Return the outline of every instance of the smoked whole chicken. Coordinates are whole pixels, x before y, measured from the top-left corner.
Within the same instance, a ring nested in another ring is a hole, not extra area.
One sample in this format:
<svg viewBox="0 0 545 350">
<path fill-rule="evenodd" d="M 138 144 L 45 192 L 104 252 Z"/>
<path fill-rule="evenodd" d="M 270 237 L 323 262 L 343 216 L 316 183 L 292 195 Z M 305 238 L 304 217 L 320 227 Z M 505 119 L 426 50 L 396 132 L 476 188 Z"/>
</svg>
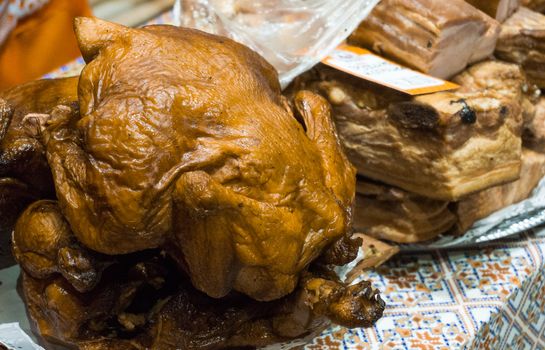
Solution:
<svg viewBox="0 0 545 350">
<path fill-rule="evenodd" d="M 34 200 L 54 197 L 54 188 L 51 173 L 45 155 L 45 150 L 38 137 L 35 121 L 38 121 L 48 113 L 56 106 L 61 104 L 69 105 L 77 102 L 77 78 L 72 77 L 63 79 L 39 80 L 21 85 L 0 93 L 0 269 L 13 264 L 10 248 L 10 235 L 18 215 Z"/>
<path fill-rule="evenodd" d="M 78 240 L 90 249 L 107 254 L 124 254 L 167 245 L 182 261 L 197 288 L 214 297 L 222 297 L 234 289 L 259 300 L 277 299 L 291 292 L 297 283 L 298 274 L 328 246 L 343 236 L 348 231 L 356 172 L 345 158 L 338 143 L 325 101 L 315 95 L 302 93 L 296 100 L 308 127 L 307 133 L 283 104 L 275 71 L 256 54 L 233 42 L 192 31 L 159 26 L 138 30 L 83 18 L 76 23 L 76 33 L 87 65 L 82 72 L 79 85 L 80 117 L 76 121 L 61 112 L 46 131 L 46 149 L 61 207 Z"/>
<path fill-rule="evenodd" d="M 175 343 L 183 349 L 214 349 L 243 346 L 261 346 L 305 336 L 323 328 L 327 319 L 347 327 L 368 327 L 381 317 L 385 304 L 366 281 L 347 286 L 333 272 L 333 267 L 345 265 L 355 259 L 362 241 L 352 238 L 352 213 L 355 191 L 355 170 L 343 153 L 326 100 L 308 91 L 301 91 L 290 101 L 282 96 L 276 70 L 256 53 L 233 41 L 194 30 L 165 26 L 154 26 L 132 29 L 93 18 L 76 18 L 75 31 L 86 64 L 78 81 L 78 103 L 58 105 L 46 113 L 34 115 L 35 135 L 43 145 L 55 188 L 56 200 L 39 200 L 28 207 L 18 220 L 13 234 L 14 254 L 23 271 L 23 288 L 28 308 L 42 336 L 84 349 L 172 348 Z"/>
</svg>

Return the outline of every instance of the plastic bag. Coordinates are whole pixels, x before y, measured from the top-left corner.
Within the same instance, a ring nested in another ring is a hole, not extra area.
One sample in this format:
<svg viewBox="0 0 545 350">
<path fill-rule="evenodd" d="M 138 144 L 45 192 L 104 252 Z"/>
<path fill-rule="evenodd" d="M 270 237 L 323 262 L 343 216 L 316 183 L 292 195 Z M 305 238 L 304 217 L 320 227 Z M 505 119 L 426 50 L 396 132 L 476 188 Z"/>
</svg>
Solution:
<svg viewBox="0 0 545 350">
<path fill-rule="evenodd" d="M 286 87 L 296 76 L 311 68 L 325 57 L 351 34 L 380 0 L 208 0 L 177 0 L 174 10 L 175 23 L 181 26 L 199 29 L 211 33 L 229 37 L 248 46 L 263 56 L 277 69 L 282 86 Z"/>
</svg>

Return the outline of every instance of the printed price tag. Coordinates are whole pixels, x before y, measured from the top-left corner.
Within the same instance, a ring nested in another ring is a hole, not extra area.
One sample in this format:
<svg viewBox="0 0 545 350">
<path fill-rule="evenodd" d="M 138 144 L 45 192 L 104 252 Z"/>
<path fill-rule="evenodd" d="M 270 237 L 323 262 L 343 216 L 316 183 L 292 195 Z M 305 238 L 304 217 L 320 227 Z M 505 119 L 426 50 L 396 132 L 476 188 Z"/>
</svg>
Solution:
<svg viewBox="0 0 545 350">
<path fill-rule="evenodd" d="M 384 86 L 413 95 L 419 95 L 442 91 L 457 89 L 459 85 L 433 77 L 421 73 L 392 62 L 378 56 L 367 50 L 349 45 L 341 45 L 322 61 L 322 63 L 342 71 Z"/>
</svg>

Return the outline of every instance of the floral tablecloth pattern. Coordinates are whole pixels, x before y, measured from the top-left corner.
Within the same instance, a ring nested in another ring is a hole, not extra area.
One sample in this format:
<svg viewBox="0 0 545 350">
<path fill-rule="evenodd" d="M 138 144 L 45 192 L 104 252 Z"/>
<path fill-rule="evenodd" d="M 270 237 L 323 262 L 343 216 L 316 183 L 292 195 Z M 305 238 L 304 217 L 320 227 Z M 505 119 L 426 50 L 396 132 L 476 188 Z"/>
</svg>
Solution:
<svg viewBox="0 0 545 350">
<path fill-rule="evenodd" d="M 374 328 L 347 330 L 337 327 L 328 330 L 306 347 L 306 349 L 343 349 L 366 350 L 376 349 L 401 350 L 448 350 L 452 349 L 479 350 L 492 350 L 545 349 L 545 277 L 543 273 L 545 245 L 545 227 L 541 227 L 516 237 L 469 249 L 402 254 L 375 270 L 367 272 L 362 278 L 371 280 L 380 291 L 388 306 L 383 317 Z"/>
<path fill-rule="evenodd" d="M 470 248 L 402 254 L 377 269 L 368 272 L 361 278 L 371 280 L 380 291 L 388 306 L 382 318 L 374 328 L 349 330 L 338 327 L 330 328 L 304 348 L 308 350 L 334 349 L 361 350 L 449 350 L 453 349 L 476 350 L 524 350 L 528 349 L 545 350 L 545 278 L 543 271 L 545 264 L 545 226 L 513 238 Z M 45 76 L 47 78 L 78 75 L 85 63 L 80 58 Z M 172 23 L 172 14 L 166 13 L 149 23 L 160 24 Z"/>
</svg>

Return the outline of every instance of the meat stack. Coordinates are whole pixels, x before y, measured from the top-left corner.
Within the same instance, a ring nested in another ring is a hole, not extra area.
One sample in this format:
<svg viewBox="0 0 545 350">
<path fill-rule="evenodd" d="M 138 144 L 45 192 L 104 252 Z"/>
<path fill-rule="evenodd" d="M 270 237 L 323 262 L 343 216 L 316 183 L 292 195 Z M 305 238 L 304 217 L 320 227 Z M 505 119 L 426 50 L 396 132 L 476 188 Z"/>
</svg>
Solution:
<svg viewBox="0 0 545 350">
<path fill-rule="evenodd" d="M 533 11 L 527 8 L 522 7 L 502 25 L 500 34 L 495 54 L 498 58 L 519 64 L 524 68 L 530 80 L 541 88 L 545 88 L 545 15 Z"/>
<path fill-rule="evenodd" d="M 376 238 L 402 243 L 422 242 L 444 234 L 463 234 L 477 221 L 504 207 L 527 198 L 545 174 L 545 103 L 539 89 L 545 69 L 542 46 L 544 16 L 521 6 L 515 1 L 469 1 L 500 19 L 512 15 L 502 24 L 464 1 L 412 0 L 383 0 L 349 39 L 350 44 L 365 47 L 396 61 L 437 77 L 450 79 L 462 87 L 450 92 L 440 92 L 413 97 L 322 65 L 300 77 L 293 86 L 319 92 L 331 103 L 338 132 L 348 156 L 358 169 L 355 228 Z"/>
</svg>

